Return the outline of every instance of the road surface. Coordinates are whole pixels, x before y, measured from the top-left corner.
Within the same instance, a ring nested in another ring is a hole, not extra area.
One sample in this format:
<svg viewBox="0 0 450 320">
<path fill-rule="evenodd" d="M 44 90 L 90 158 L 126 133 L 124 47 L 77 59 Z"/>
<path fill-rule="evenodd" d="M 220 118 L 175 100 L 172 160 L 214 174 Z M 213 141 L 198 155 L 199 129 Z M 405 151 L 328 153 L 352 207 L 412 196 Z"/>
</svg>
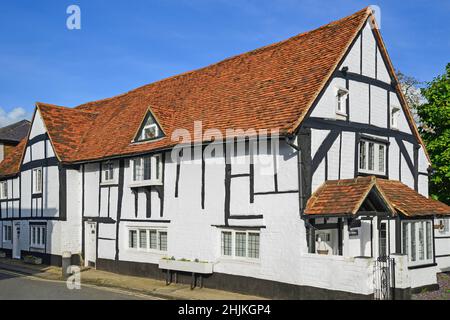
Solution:
<svg viewBox="0 0 450 320">
<path fill-rule="evenodd" d="M 75 300 L 148 300 L 157 299 L 159 298 L 129 292 L 117 289 L 99 287 L 88 285 L 82 285 L 81 290 L 69 290 L 65 282 L 59 281 L 44 280 L 36 277 L 23 275 L 5 270 L 0 269 L 0 300 Z"/>
</svg>

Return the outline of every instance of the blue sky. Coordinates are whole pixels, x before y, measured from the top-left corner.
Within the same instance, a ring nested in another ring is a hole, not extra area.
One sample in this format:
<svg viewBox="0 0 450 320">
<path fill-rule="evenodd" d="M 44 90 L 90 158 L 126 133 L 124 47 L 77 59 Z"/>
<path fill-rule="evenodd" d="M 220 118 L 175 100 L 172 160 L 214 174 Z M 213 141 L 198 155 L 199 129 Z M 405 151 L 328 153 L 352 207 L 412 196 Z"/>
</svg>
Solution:
<svg viewBox="0 0 450 320">
<path fill-rule="evenodd" d="M 423 0 L 370 2 L 355 0 L 184 0 L 119 0 L 115 1 L 95 0 L 68 1 L 62 0 L 2 0 L 0 6 L 0 126 L 30 116 L 37 100 L 72 107 L 88 101 L 113 96 L 154 81 L 216 62 L 228 57 L 285 39 L 296 34 L 312 29 L 350 14 L 370 4 L 378 5 L 381 9 L 381 31 L 395 67 L 423 81 L 427 81 L 444 71 L 445 66 L 450 60 L 450 0 L 427 1 Z M 82 29 L 69 31 L 66 27 L 66 8 L 72 4 L 80 5 Z"/>
</svg>

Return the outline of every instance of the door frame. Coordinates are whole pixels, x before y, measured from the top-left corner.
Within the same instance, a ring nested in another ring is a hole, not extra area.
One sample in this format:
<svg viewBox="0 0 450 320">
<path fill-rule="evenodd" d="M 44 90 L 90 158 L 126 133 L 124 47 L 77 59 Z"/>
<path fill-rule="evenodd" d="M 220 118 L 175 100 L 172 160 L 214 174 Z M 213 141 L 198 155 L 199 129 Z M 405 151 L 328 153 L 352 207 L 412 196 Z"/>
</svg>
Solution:
<svg viewBox="0 0 450 320">
<path fill-rule="evenodd" d="M 96 266 L 97 258 L 98 234 L 98 223 L 94 221 L 86 221 L 85 228 L 86 232 L 85 233 L 85 239 L 84 244 L 85 242 L 85 266 L 88 267 L 90 266 L 95 268 Z M 92 238 L 91 238 L 94 234 L 95 239 L 94 243 L 93 248 L 90 247 Z M 92 256 L 94 256 L 94 261 L 88 259 Z M 92 230 L 95 230 L 93 235 Z M 90 227 L 93 226 L 93 229 Z"/>
</svg>

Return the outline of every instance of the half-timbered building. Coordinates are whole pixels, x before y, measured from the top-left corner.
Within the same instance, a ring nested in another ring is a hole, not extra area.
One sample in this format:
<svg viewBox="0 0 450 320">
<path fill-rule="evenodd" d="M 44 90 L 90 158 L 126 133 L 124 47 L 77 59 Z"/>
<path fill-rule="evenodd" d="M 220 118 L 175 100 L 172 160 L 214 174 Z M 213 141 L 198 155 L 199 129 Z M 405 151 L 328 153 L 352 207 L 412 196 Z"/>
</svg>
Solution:
<svg viewBox="0 0 450 320">
<path fill-rule="evenodd" d="M 190 282 L 192 273 L 202 277 L 204 286 L 282 298 L 348 298 L 370 297 L 378 290 L 376 269 L 383 263 L 392 264 L 390 285 L 398 294 L 437 286 L 436 273 L 450 268 L 449 207 L 428 197 L 428 176 L 432 165 L 401 90 L 371 8 L 364 9 L 350 16 L 281 42 L 230 58 L 207 67 L 159 81 L 111 98 L 87 103 L 73 108 L 37 103 L 29 133 L 1 163 L 1 248 L 16 259 L 29 254 L 42 256 L 48 263 L 60 264 L 63 252 L 71 252 L 74 262 L 104 270 L 169 280 L 176 271 L 178 281 Z"/>
</svg>

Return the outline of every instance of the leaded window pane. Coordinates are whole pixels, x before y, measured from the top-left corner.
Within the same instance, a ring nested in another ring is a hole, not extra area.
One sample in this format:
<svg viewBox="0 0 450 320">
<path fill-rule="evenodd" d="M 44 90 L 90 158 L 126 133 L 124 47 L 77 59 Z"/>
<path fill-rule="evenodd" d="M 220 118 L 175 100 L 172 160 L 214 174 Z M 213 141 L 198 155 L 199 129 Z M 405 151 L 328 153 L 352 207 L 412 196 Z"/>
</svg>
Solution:
<svg viewBox="0 0 450 320">
<path fill-rule="evenodd" d="M 157 248 L 157 231 L 155 230 L 150 230 L 149 233 L 149 245 L 150 249 L 152 249 L 156 250 Z"/>
<path fill-rule="evenodd" d="M 426 222 L 426 241 L 427 245 L 426 246 L 427 260 L 429 260 L 433 258 L 433 247 L 432 249 L 433 244 L 432 233 L 433 231 L 431 222 L 427 221 L 429 222 Z"/>
<path fill-rule="evenodd" d="M 260 234 L 258 233 L 249 233 L 248 236 L 248 257 L 251 258 L 259 258 L 260 237 Z"/>
<path fill-rule="evenodd" d="M 139 247 L 142 249 L 146 249 L 147 247 L 147 231 L 145 230 L 140 230 L 139 233 Z"/>
<path fill-rule="evenodd" d="M 368 153 L 368 170 L 374 171 L 374 143 L 370 142 L 369 144 Z"/>
<path fill-rule="evenodd" d="M 404 223 L 403 226 L 403 231 L 402 229 L 403 237 L 403 254 L 409 255 L 409 251 L 408 253 L 409 247 L 409 224 Z"/>
<path fill-rule="evenodd" d="M 167 232 L 159 232 L 159 236 L 160 248 L 161 251 L 167 251 Z"/>
<path fill-rule="evenodd" d="M 144 180 L 151 180 L 151 157 L 145 157 L 143 158 L 144 164 Z"/>
<path fill-rule="evenodd" d="M 379 168 L 378 169 L 380 172 L 384 172 L 385 170 L 385 147 L 383 145 L 379 145 L 379 160 L 378 164 Z"/>
<path fill-rule="evenodd" d="M 365 141 L 360 141 L 360 169 L 366 169 L 366 145 Z"/>
<path fill-rule="evenodd" d="M 236 234 L 235 245 L 235 255 L 239 257 L 246 257 L 246 233 L 237 232 Z"/>
<path fill-rule="evenodd" d="M 129 233 L 129 248 L 137 248 L 137 231 L 135 230 L 130 230 Z"/>
<path fill-rule="evenodd" d="M 416 261 L 416 223 L 411 223 L 411 261 Z"/>
<path fill-rule="evenodd" d="M 231 256 L 232 254 L 232 233 L 230 232 L 222 232 L 221 247 L 222 255 L 227 256 Z"/>
</svg>

